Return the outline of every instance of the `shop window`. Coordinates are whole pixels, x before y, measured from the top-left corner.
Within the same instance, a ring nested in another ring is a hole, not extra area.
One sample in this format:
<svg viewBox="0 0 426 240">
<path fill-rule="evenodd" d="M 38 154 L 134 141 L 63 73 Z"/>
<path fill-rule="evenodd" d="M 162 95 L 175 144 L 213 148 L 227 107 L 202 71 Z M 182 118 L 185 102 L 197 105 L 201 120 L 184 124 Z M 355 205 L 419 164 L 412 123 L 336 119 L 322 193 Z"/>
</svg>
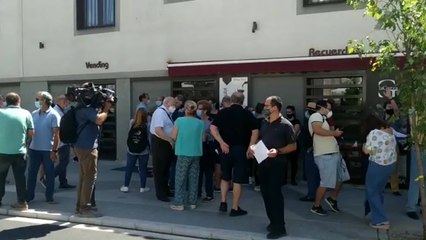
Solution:
<svg viewBox="0 0 426 240">
<path fill-rule="evenodd" d="M 341 129 L 345 132 L 345 139 L 350 140 L 362 140 L 362 137 L 360 133 L 360 127 L 361 113 L 363 106 L 365 86 L 364 88 L 364 79 L 361 77 L 338 77 L 336 78 L 308 78 L 306 84 L 306 102 L 314 101 L 315 102 L 319 99 L 331 99 L 334 101 L 333 116 L 337 127 Z"/>
<path fill-rule="evenodd" d="M 194 1 L 192 0 L 164 0 L 164 4 L 174 3 L 183 2 L 190 1 Z"/>
<path fill-rule="evenodd" d="M 108 27 L 115 27 L 115 0 L 76 0 L 76 4 L 77 8 L 76 10 L 77 16 L 77 30 Z"/>
<path fill-rule="evenodd" d="M 174 80 L 172 83 L 172 91 L 173 97 L 181 93 L 186 99 L 190 99 L 196 101 L 204 99 L 210 100 L 211 99 L 217 99 L 217 88 L 218 90 L 217 80 L 209 79 L 203 80 Z"/>
<path fill-rule="evenodd" d="M 344 3 L 347 1 L 345 0 L 304 0 L 304 6 L 308 6 L 317 5 L 325 4 L 340 3 Z"/>
</svg>

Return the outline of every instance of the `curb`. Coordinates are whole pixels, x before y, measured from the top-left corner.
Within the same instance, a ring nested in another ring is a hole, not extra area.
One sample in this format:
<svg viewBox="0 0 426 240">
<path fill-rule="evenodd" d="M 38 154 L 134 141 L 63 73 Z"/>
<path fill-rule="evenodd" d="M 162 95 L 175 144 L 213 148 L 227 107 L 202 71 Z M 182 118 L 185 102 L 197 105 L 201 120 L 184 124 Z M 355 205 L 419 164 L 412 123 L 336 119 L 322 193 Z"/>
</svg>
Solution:
<svg viewBox="0 0 426 240">
<path fill-rule="evenodd" d="M 205 239 L 232 240 L 256 240 L 265 239 L 265 235 L 258 233 L 226 230 L 220 229 L 192 226 L 177 224 L 173 224 L 161 222 L 156 222 L 143 220 L 119 218 L 107 216 L 96 218 L 82 218 L 70 213 L 41 211 L 32 209 L 21 211 L 10 209 L 4 209 L 0 208 L 0 215 L 41 219 L 82 224 L 87 224 L 108 227 L 120 228 L 133 230 L 150 232 L 164 234 L 176 235 L 184 237 L 189 237 Z"/>
</svg>

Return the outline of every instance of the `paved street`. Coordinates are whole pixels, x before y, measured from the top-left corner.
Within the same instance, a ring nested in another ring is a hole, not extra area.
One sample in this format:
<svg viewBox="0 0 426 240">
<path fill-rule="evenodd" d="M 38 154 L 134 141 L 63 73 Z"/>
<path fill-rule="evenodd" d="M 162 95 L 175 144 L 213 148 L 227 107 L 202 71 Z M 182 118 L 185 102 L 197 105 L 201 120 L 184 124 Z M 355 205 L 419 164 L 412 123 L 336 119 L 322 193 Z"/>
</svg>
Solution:
<svg viewBox="0 0 426 240">
<path fill-rule="evenodd" d="M 45 203 L 43 190 L 38 183 L 37 188 L 37 194 L 35 199 L 30 205 L 30 210 L 23 212 L 11 211 L 9 205 L 15 201 L 14 185 L 7 185 L 5 198 L 3 200 L 3 205 L 0 209 L 0 214 L 14 216 L 34 217 L 78 224 L 82 223 L 102 226 L 169 234 L 180 236 L 191 236 L 199 238 L 230 239 L 264 239 L 268 222 L 260 193 L 253 191 L 251 187 L 245 185 L 241 207 L 249 211 L 247 216 L 232 218 L 225 214 L 220 214 L 218 210 L 219 202 L 217 193 L 213 202 L 199 204 L 196 210 L 186 210 L 181 212 L 170 210 L 169 204 L 157 201 L 153 190 L 147 193 L 139 193 L 139 188 L 137 174 L 133 175 L 129 193 L 121 193 L 119 189 L 123 182 L 124 171 L 112 170 L 124 166 L 122 162 L 101 161 L 99 165 L 99 175 L 96 192 L 97 206 L 104 217 L 92 219 L 77 218 L 73 214 L 75 204 L 76 194 L 75 190 L 57 190 L 55 197 L 59 204 L 51 205 Z M 376 233 L 367 225 L 368 221 L 363 216 L 363 206 L 364 190 L 360 187 L 345 185 L 339 203 L 341 213 L 332 213 L 328 216 L 315 216 L 309 210 L 312 204 L 298 201 L 299 197 L 305 192 L 306 184 L 302 182 L 297 186 L 285 186 L 283 190 L 285 194 L 285 209 L 287 228 L 289 235 L 286 239 L 376 239 Z M 385 194 L 385 203 L 392 226 L 391 233 L 394 237 L 403 233 L 420 233 L 422 222 L 409 219 L 405 214 L 404 207 L 406 199 L 406 194 L 403 190 L 403 197 L 396 197 L 389 193 Z M 72 162 L 69 168 L 69 182 L 75 184 L 78 175 L 76 163 Z M 149 177 L 147 185 L 153 189 L 153 181 Z"/>
<path fill-rule="evenodd" d="M 55 240 L 59 239 L 64 240 L 73 240 L 77 239 L 82 240 L 105 239 L 112 240 L 132 240 L 157 239 L 166 240 L 170 239 L 189 240 L 197 240 L 194 238 L 178 237 L 176 236 L 131 230 L 94 226 L 82 224 L 76 224 L 68 222 L 59 222 L 51 220 L 17 217 L 10 217 L 2 216 L 0 219 L 1 223 L 0 228 L 0 239 L 5 240 L 30 239 L 51 240 Z"/>
</svg>

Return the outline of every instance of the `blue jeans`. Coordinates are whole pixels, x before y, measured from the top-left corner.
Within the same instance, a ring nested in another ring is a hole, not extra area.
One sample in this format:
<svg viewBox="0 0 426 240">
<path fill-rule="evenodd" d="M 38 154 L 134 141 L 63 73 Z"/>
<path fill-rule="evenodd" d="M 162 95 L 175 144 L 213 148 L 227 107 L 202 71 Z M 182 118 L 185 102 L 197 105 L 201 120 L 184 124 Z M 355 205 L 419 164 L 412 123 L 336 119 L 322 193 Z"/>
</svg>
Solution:
<svg viewBox="0 0 426 240">
<path fill-rule="evenodd" d="M 199 170 L 200 166 L 199 164 L 200 158 L 198 157 L 178 156 L 176 165 L 175 186 L 175 194 L 174 203 L 177 205 L 184 205 L 187 198 L 188 200 L 188 204 L 195 205 L 197 200 L 198 184 Z M 185 193 L 189 194 L 186 197 Z"/>
<path fill-rule="evenodd" d="M 386 166 L 380 165 L 374 162 L 370 161 L 367 172 L 365 184 L 366 194 L 367 201 L 365 205 L 365 214 L 368 214 L 369 210 L 371 210 L 371 222 L 374 224 L 378 224 L 387 221 L 384 208 L 384 193 L 385 187 L 388 181 L 390 176 L 393 172 L 396 166 L 396 163 L 391 164 Z"/>
<path fill-rule="evenodd" d="M 37 181 L 37 177 L 40 166 L 42 163 L 45 172 L 46 178 L 46 187 L 45 196 L 47 201 L 53 201 L 54 185 L 54 177 L 55 179 L 54 170 L 54 164 L 50 157 L 51 151 L 42 151 L 29 149 L 29 165 L 28 169 L 27 190 L 27 200 L 28 202 L 34 199 L 35 195 L 35 189 Z"/>
<path fill-rule="evenodd" d="M 314 199 L 315 199 L 316 191 L 320 183 L 320 179 L 319 172 L 318 168 L 314 161 L 313 151 L 311 149 L 310 151 L 306 151 L 304 152 L 305 166 L 305 172 L 307 181 L 307 185 L 308 189 L 307 197 Z"/>
<path fill-rule="evenodd" d="M 137 160 L 138 162 L 138 167 L 140 179 L 140 184 L 141 188 L 145 188 L 146 187 L 147 169 L 147 165 L 149 157 L 149 154 L 139 155 L 134 155 L 127 153 L 127 161 L 125 173 L 125 181 L 124 186 L 129 186 L 133 170 Z"/>
<path fill-rule="evenodd" d="M 58 150 L 58 157 L 59 162 L 57 166 L 55 168 L 55 177 L 58 176 L 59 178 L 59 180 L 60 186 L 64 186 L 68 184 L 66 176 L 66 172 L 68 164 L 69 164 L 70 152 L 70 146 L 68 145 L 62 145 Z"/>
<path fill-rule="evenodd" d="M 406 210 L 408 212 L 414 212 L 418 211 L 416 206 L 418 201 L 419 195 L 419 183 L 415 180 L 418 176 L 418 168 L 416 158 L 416 153 L 415 146 L 411 146 L 410 168 L 410 180 L 408 192 L 408 197 L 407 201 Z M 423 170 L 423 174 L 421 175 L 425 176 L 426 174 L 426 151 L 422 150 L 421 148 L 420 155 L 422 159 Z"/>
</svg>

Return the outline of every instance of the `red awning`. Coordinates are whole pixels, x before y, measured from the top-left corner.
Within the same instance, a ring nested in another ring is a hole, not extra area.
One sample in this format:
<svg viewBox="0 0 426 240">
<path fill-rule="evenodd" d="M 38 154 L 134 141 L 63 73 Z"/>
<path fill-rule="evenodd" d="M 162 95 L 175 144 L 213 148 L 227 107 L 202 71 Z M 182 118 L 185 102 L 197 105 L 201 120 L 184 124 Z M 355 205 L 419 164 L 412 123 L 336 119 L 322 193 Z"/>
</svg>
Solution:
<svg viewBox="0 0 426 240">
<path fill-rule="evenodd" d="M 366 70 L 371 68 L 370 63 L 371 57 L 368 57 L 360 59 L 358 55 L 344 55 L 340 56 L 312 57 L 273 59 L 244 60 L 222 61 L 195 62 L 181 63 L 172 63 L 168 64 L 168 72 L 170 77 L 202 76 L 223 75 L 234 75 L 264 73 L 282 73 L 305 72 L 343 71 L 356 70 Z"/>
</svg>

